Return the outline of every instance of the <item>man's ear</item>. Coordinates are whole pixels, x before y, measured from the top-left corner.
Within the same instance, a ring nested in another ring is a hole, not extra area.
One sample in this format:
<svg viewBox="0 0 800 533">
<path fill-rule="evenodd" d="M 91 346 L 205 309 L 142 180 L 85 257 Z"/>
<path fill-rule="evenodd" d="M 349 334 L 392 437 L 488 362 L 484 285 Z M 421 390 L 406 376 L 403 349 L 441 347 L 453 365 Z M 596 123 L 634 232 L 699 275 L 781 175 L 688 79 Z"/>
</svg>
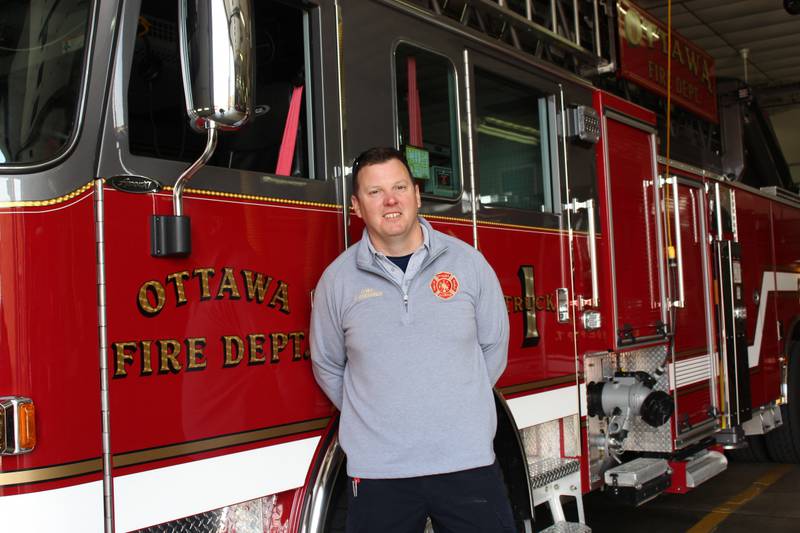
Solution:
<svg viewBox="0 0 800 533">
<path fill-rule="evenodd" d="M 421 196 L 420 192 L 419 185 L 415 183 L 414 188 L 415 186 L 415 192 L 417 207 L 417 209 L 421 208 Z"/>
<path fill-rule="evenodd" d="M 356 195 L 351 195 L 351 205 L 352 205 L 356 215 L 360 218 L 363 219 L 360 204 Z"/>
</svg>

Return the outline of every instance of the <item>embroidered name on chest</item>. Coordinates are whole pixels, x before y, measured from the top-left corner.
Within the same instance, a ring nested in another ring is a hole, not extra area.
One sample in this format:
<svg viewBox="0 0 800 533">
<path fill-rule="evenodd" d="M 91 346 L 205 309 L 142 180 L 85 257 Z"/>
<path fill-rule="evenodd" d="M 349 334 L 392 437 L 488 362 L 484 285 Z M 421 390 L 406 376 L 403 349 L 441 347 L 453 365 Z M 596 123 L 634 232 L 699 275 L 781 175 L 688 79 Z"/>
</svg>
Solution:
<svg viewBox="0 0 800 533">
<path fill-rule="evenodd" d="M 364 288 L 356 295 L 355 300 L 356 302 L 364 300 L 371 298 L 383 296 L 383 292 L 381 291 L 370 288 Z"/>
<path fill-rule="evenodd" d="M 433 293 L 438 297 L 445 300 L 452 298 L 458 291 L 459 287 L 459 283 L 455 275 L 449 272 L 439 272 L 431 279 L 430 287 Z"/>
</svg>

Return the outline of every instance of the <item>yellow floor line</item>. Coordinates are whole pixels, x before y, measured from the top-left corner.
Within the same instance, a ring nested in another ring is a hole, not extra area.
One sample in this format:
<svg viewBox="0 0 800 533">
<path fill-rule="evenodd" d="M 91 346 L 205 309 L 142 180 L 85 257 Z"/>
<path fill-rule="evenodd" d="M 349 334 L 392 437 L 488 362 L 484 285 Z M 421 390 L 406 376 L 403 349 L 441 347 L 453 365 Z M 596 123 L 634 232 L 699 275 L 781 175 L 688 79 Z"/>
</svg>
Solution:
<svg viewBox="0 0 800 533">
<path fill-rule="evenodd" d="M 700 521 L 687 531 L 687 533 L 710 533 L 716 530 L 717 526 L 740 507 L 744 505 L 759 495 L 778 480 L 785 474 L 795 467 L 792 465 L 778 465 L 754 482 L 746 489 L 715 508 Z"/>
</svg>

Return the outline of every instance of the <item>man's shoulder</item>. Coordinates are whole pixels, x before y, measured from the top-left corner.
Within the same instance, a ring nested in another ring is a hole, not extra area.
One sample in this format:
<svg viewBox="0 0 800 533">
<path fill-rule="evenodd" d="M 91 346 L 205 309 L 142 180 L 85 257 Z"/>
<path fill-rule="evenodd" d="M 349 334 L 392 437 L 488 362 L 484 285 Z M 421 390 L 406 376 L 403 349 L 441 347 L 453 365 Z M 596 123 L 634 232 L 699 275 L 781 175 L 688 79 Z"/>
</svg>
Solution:
<svg viewBox="0 0 800 533">
<path fill-rule="evenodd" d="M 356 256 L 359 243 L 355 243 L 344 251 L 326 267 L 322 275 L 321 280 L 336 278 L 349 272 L 351 273 L 357 270 Z"/>
</svg>

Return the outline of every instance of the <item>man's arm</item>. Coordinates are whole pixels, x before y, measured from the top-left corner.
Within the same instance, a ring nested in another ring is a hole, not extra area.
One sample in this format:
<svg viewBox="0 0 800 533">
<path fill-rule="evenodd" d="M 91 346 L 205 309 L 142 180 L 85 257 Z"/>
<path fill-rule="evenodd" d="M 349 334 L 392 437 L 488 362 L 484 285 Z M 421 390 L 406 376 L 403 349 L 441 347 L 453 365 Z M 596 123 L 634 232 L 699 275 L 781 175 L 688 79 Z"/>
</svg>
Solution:
<svg viewBox="0 0 800 533">
<path fill-rule="evenodd" d="M 499 281 L 494 271 L 482 256 L 479 259 L 478 271 L 480 287 L 479 298 L 476 309 L 478 340 L 485 358 L 488 375 L 491 383 L 495 384 L 505 369 L 507 363 L 509 336 L 509 322 L 507 309 Z"/>
<path fill-rule="evenodd" d="M 346 360 L 343 332 L 338 314 L 336 310 L 327 277 L 323 276 L 316 289 L 311 316 L 310 335 L 310 341 L 312 368 L 316 381 L 334 405 L 341 410 L 343 399 L 343 379 Z"/>
</svg>

